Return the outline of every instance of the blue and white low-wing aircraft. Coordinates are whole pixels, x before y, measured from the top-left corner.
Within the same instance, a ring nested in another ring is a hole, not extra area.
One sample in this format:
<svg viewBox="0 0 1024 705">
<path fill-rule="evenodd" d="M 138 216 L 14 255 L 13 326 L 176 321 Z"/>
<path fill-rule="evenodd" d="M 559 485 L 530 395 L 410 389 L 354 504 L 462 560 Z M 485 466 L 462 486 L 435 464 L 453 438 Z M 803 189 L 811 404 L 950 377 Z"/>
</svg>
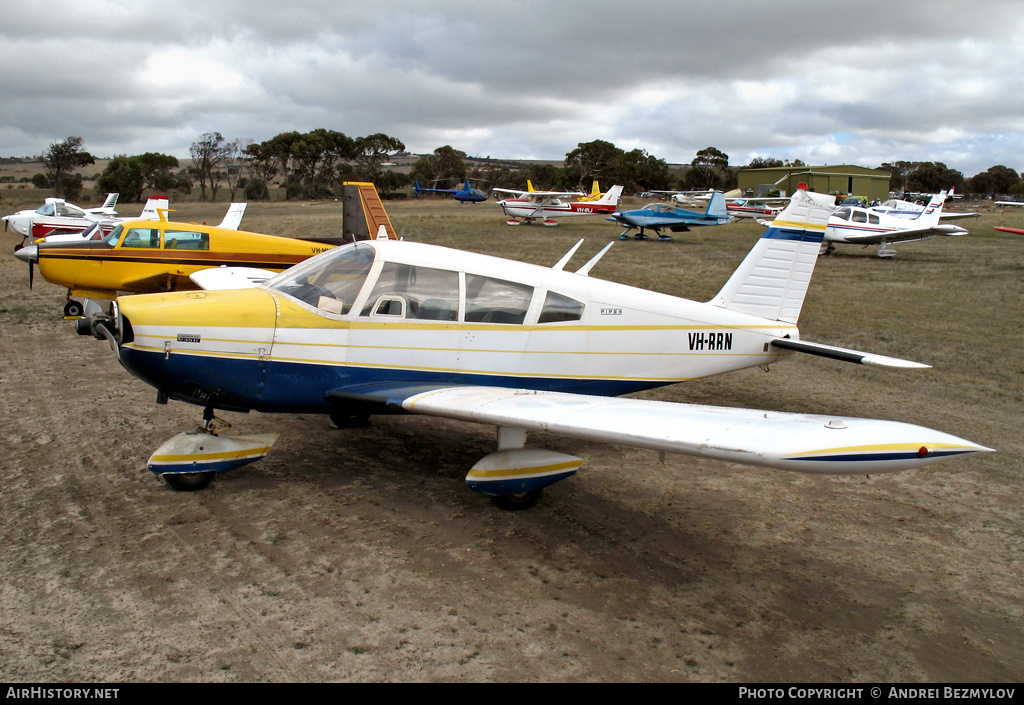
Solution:
<svg viewBox="0 0 1024 705">
<path fill-rule="evenodd" d="M 870 210 L 881 213 L 909 218 L 916 218 L 926 209 L 926 205 L 901 199 L 890 199 L 878 205 L 871 206 Z M 980 217 L 977 212 L 955 212 L 943 211 L 940 215 L 940 219 L 944 221 Z M 947 199 L 953 198 L 954 189 L 950 189 L 947 195 Z"/>
<path fill-rule="evenodd" d="M 834 199 L 800 190 L 713 299 L 700 303 L 587 276 L 610 245 L 574 273 L 563 270 L 579 244 L 551 268 L 424 244 L 380 238 L 339 247 L 305 261 L 253 288 L 139 295 L 118 299 L 109 315 L 94 314 L 85 332 L 110 340 L 124 368 L 158 389 L 158 401 L 175 399 L 205 407 L 203 427 L 174 437 L 151 456 L 148 467 L 177 489 L 203 488 L 216 473 L 264 457 L 275 436 L 216 436 L 215 409 L 331 415 L 339 426 L 374 413 L 413 413 L 478 422 L 497 427 L 496 449 L 470 469 L 466 482 L 508 509 L 532 505 L 544 487 L 574 474 L 583 461 L 576 456 L 525 447 L 528 432 L 542 432 L 784 469 L 818 473 L 872 473 L 901 470 L 990 449 L 936 430 L 891 421 L 717 407 L 613 397 L 686 380 L 775 362 L 797 351 L 865 364 L 920 368 L 926 365 L 800 340 L 797 322 Z"/>
<path fill-rule="evenodd" d="M 605 219 L 625 225 L 626 229 L 620 235 L 620 239 L 626 240 L 630 239 L 628 234 L 631 229 L 638 229 L 638 233 L 633 237 L 638 240 L 648 239 L 645 229 L 653 230 L 660 241 L 672 241 L 672 237 L 661 233 L 662 228 L 675 232 L 689 231 L 691 227 L 720 225 L 732 221 L 733 217 L 727 210 L 726 197 L 720 192 L 715 192 L 711 195 L 705 212 L 694 211 L 672 206 L 666 203 L 653 203 L 641 209 L 626 211 L 618 211 Z"/>
<path fill-rule="evenodd" d="M 890 245 L 895 243 L 930 239 L 940 235 L 951 236 L 967 234 L 967 230 L 956 225 L 939 223 L 946 194 L 945 190 L 935 195 L 919 215 L 913 218 L 884 214 L 865 208 L 846 206 L 836 209 L 829 219 L 821 252 L 829 254 L 834 251 L 836 243 L 868 245 L 879 245 L 878 257 L 890 258 L 898 254 Z"/>
</svg>

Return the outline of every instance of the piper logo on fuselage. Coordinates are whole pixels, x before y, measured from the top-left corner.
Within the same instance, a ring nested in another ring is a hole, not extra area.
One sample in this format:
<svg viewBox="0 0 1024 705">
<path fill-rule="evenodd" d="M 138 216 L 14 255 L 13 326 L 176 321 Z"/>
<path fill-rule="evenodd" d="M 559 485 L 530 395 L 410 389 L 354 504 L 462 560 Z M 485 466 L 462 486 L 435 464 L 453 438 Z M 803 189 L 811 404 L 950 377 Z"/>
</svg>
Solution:
<svg viewBox="0 0 1024 705">
<path fill-rule="evenodd" d="M 600 313 L 603 315 L 622 315 L 622 308 L 602 308 Z"/>
<path fill-rule="evenodd" d="M 711 351 L 732 350 L 733 333 L 688 333 L 689 350 Z"/>
<path fill-rule="evenodd" d="M 194 334 L 177 334 L 177 342 L 190 343 L 197 343 L 201 342 L 201 336 Z"/>
</svg>

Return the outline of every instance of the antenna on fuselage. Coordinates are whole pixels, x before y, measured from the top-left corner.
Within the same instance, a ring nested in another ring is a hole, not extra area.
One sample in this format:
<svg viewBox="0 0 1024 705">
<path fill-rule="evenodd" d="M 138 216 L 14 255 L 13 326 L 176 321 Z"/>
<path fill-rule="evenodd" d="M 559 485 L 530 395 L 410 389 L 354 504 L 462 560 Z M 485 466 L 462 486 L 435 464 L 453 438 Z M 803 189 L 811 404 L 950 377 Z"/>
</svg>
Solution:
<svg viewBox="0 0 1024 705">
<path fill-rule="evenodd" d="M 554 270 L 562 270 L 584 241 L 583 239 L 580 239 L 575 246 L 570 249 L 553 267 Z"/>
<path fill-rule="evenodd" d="M 588 276 L 589 272 L 598 262 L 610 248 L 614 243 L 614 241 L 610 242 L 586 264 L 583 267 L 576 271 L 576 273 L 584 276 Z"/>
</svg>

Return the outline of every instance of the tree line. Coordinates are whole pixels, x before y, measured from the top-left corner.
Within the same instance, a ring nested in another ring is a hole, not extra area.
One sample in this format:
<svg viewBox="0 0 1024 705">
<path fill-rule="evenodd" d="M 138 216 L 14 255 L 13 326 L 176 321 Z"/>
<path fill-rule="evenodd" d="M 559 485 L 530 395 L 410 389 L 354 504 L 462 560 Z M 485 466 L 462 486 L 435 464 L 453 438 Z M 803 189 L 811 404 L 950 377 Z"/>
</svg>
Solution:
<svg viewBox="0 0 1024 705">
<path fill-rule="evenodd" d="M 145 192 L 200 192 L 200 200 L 215 200 L 220 189 L 226 189 L 234 202 L 240 190 L 248 201 L 269 199 L 273 185 L 282 187 L 286 199 L 322 199 L 339 195 L 342 181 L 371 181 L 385 199 L 418 181 L 422 186 L 457 185 L 467 179 L 480 182 L 486 187 L 523 188 L 528 178 L 539 190 L 588 190 L 594 179 L 603 185 L 622 184 L 626 192 L 665 190 L 734 189 L 739 169 L 806 165 L 800 160 L 786 162 L 770 157 L 757 157 L 744 167 L 730 166 L 728 155 L 715 147 L 702 148 L 685 168 L 672 170 L 666 162 L 640 149 L 626 151 L 603 139 L 580 144 L 566 154 L 561 168 L 549 163 L 523 164 L 472 156 L 445 144 L 417 160 L 408 175 L 385 166 L 398 155 L 405 153 L 405 146 L 399 139 L 381 133 L 355 138 L 334 130 L 316 129 L 306 133 L 286 132 L 260 143 L 247 139 L 226 140 L 219 132 L 205 133 L 190 146 L 191 165 L 182 169 L 176 156 L 153 153 L 114 156 L 95 182 L 98 192 L 120 192 L 122 201 L 141 201 Z M 877 167 L 890 173 L 890 192 L 934 192 L 951 187 L 964 194 L 1024 194 L 1022 175 L 1000 164 L 969 178 L 940 162 L 895 161 Z M 75 171 L 96 161 L 83 147 L 83 138 L 73 136 L 54 143 L 38 158 L 46 171 L 32 178 L 37 188 L 52 188 L 56 196 L 74 200 L 83 189 L 83 177 Z"/>
</svg>

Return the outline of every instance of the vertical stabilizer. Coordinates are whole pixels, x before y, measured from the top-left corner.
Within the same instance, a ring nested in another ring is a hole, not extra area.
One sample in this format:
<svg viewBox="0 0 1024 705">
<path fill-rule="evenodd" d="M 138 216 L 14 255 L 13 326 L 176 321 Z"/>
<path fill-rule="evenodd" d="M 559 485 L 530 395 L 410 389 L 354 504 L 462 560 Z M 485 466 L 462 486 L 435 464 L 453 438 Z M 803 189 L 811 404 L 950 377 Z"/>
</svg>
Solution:
<svg viewBox="0 0 1024 705">
<path fill-rule="evenodd" d="M 915 220 L 915 224 L 920 227 L 933 227 L 939 223 L 941 213 L 947 194 L 944 190 L 933 196 L 923 211 Z"/>
<path fill-rule="evenodd" d="M 830 215 L 834 209 L 834 197 L 800 190 L 792 197 L 789 204 L 768 228 L 722 289 L 709 303 L 725 308 L 772 320 L 796 324 Z"/>
<path fill-rule="evenodd" d="M 712 193 L 705 215 L 716 218 L 725 218 L 729 217 L 725 195 L 720 192 L 716 191 Z"/>
<path fill-rule="evenodd" d="M 623 190 L 623 185 L 614 185 L 605 193 L 603 197 L 595 203 L 606 205 L 608 204 L 617 205 Z"/>
<path fill-rule="evenodd" d="M 343 236 L 346 241 L 366 240 L 374 237 L 382 225 L 385 229 L 389 239 L 398 239 L 388 215 L 384 207 L 374 184 L 370 182 L 343 182 Z"/>
</svg>

